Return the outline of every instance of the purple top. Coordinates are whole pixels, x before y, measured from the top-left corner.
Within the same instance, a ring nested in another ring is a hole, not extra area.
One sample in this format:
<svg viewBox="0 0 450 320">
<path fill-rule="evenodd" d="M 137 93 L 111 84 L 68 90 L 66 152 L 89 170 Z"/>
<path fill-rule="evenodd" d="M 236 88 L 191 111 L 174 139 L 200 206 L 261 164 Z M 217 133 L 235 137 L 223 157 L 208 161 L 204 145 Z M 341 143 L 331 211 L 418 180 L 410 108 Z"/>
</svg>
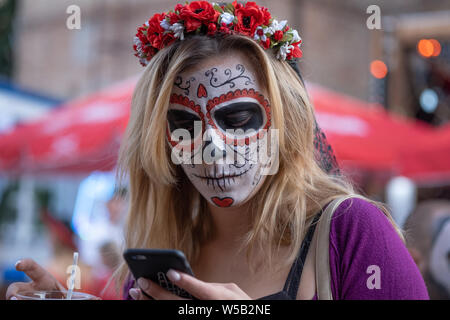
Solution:
<svg viewBox="0 0 450 320">
<path fill-rule="evenodd" d="M 330 228 L 330 241 L 329 246 L 331 285 L 334 300 L 372 300 L 381 299 L 385 300 L 424 299 L 430 299 L 423 279 L 417 267 L 404 244 L 387 218 L 382 211 L 367 201 L 357 198 L 345 200 L 334 213 Z M 131 299 L 128 293 L 134 281 L 129 281 L 124 288 L 124 299 Z M 317 299 L 317 294 L 313 299 Z"/>
<path fill-rule="evenodd" d="M 403 242 L 388 219 L 382 211 L 367 201 L 354 197 L 343 202 L 334 214 L 330 228 L 330 243 L 329 247 L 330 261 L 331 287 L 333 296 L 335 300 L 344 299 L 383 299 L 387 300 L 402 299 L 429 299 L 424 281 L 416 265 Z M 373 280 L 377 267 L 379 267 L 380 283 L 380 288 L 369 289 L 368 285 L 375 283 Z M 374 269 L 370 270 L 370 266 L 377 266 Z M 351 201 L 354 203 L 348 208 Z"/>
</svg>

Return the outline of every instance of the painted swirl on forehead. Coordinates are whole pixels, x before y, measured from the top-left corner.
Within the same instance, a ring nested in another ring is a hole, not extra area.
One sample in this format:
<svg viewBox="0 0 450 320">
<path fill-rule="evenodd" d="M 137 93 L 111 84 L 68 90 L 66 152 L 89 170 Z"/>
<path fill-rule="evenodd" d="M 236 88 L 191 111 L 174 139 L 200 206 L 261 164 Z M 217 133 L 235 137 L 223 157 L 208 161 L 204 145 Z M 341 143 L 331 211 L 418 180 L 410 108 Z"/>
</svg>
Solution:
<svg viewBox="0 0 450 320">
<path fill-rule="evenodd" d="M 191 87 L 191 82 L 195 81 L 196 79 L 193 77 L 190 78 L 184 82 L 182 77 L 181 76 L 177 76 L 175 80 L 174 85 L 182 90 L 184 90 L 185 95 L 189 95 L 190 90 L 189 90 Z"/>
<path fill-rule="evenodd" d="M 216 67 L 212 68 L 205 72 L 205 76 L 209 78 L 209 83 L 212 87 L 217 88 L 227 85 L 229 85 L 229 88 L 234 88 L 236 85 L 235 81 L 239 79 L 245 79 L 245 85 L 253 84 L 254 86 L 254 81 L 248 76 L 244 74 L 246 70 L 242 64 L 237 64 L 236 69 L 238 74 L 233 76 L 232 70 L 228 68 L 223 71 L 224 75 L 229 78 L 223 82 L 220 82 L 217 76 L 218 70 Z"/>
</svg>

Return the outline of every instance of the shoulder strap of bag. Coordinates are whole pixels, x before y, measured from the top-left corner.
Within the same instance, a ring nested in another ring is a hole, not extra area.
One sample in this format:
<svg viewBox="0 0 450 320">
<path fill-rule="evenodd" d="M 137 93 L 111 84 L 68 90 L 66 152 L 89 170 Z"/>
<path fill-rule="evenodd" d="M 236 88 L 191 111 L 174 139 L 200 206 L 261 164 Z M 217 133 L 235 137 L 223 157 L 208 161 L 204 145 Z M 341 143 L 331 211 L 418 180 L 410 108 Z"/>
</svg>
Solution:
<svg viewBox="0 0 450 320">
<path fill-rule="evenodd" d="M 330 266 L 329 255 L 329 242 L 330 226 L 333 215 L 336 210 L 342 202 L 350 198 L 364 198 L 358 195 L 350 195 L 341 197 L 334 200 L 329 204 L 319 220 L 316 229 L 316 235 L 314 243 L 315 255 L 315 276 L 317 296 L 319 300 L 333 300 L 331 288 Z"/>
</svg>

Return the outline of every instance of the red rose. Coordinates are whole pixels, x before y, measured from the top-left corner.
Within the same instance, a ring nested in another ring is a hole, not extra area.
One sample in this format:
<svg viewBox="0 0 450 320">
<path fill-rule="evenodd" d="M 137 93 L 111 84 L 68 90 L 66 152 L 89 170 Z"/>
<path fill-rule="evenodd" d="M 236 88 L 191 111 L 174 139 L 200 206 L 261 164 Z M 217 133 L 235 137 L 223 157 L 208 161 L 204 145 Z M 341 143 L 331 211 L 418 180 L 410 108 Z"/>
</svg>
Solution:
<svg viewBox="0 0 450 320">
<path fill-rule="evenodd" d="M 162 36 L 162 47 L 164 47 L 168 46 L 173 43 L 176 39 L 174 33 L 170 32 L 171 33 L 167 33 Z"/>
<path fill-rule="evenodd" d="M 219 14 L 208 1 L 194 1 L 188 4 L 187 4 L 180 9 L 180 17 L 184 22 L 185 27 L 187 32 L 193 31 L 199 28 L 203 23 L 206 24 L 209 22 L 216 22 Z"/>
<path fill-rule="evenodd" d="M 145 60 L 150 61 L 152 57 L 156 54 L 158 50 L 150 46 L 146 46 L 148 47 L 144 48 L 144 56 L 136 55 L 140 58 L 147 59 Z"/>
<path fill-rule="evenodd" d="M 262 24 L 265 25 L 269 25 L 271 17 L 271 15 L 267 8 L 263 7 L 262 6 L 261 11 L 263 14 L 264 19 Z"/>
<path fill-rule="evenodd" d="M 179 11 L 178 12 L 178 13 L 181 12 L 182 8 L 183 10 L 184 5 L 180 4 L 176 4 L 175 8 L 174 9 L 175 12 Z"/>
<path fill-rule="evenodd" d="M 263 44 L 264 49 L 269 49 L 271 44 L 271 42 L 269 38 L 267 38 L 266 41 L 262 41 L 262 46 Z"/>
<path fill-rule="evenodd" d="M 206 34 L 210 35 L 214 35 L 217 29 L 217 27 L 215 23 L 211 23 L 209 24 L 208 25 L 208 33 Z"/>
<path fill-rule="evenodd" d="M 302 55 L 302 51 L 297 44 L 293 44 L 293 48 L 291 48 L 290 53 L 285 57 L 288 59 L 297 58 L 301 58 L 303 54 Z"/>
<path fill-rule="evenodd" d="M 140 41 L 143 45 L 148 43 L 147 35 L 143 34 L 147 32 L 147 27 L 143 26 L 138 28 L 138 31 L 136 35 L 139 39 Z"/>
<path fill-rule="evenodd" d="M 231 32 L 230 28 L 228 28 L 228 26 L 224 23 L 223 22 L 220 28 L 219 27 L 219 32 L 226 34 L 230 34 Z"/>
<path fill-rule="evenodd" d="M 236 8 L 234 9 L 240 9 L 244 6 L 240 3 L 237 3 L 237 1 L 235 1 L 231 4 Z"/>
<path fill-rule="evenodd" d="M 284 35 L 282 31 L 278 30 L 276 32 L 275 30 L 274 36 L 273 34 L 275 40 L 278 42 L 279 41 L 283 38 L 283 34 Z"/>
<path fill-rule="evenodd" d="M 235 13 L 235 17 L 236 15 L 238 21 L 234 28 L 234 30 L 240 33 L 248 36 L 253 37 L 256 29 L 259 25 L 260 27 L 264 21 L 264 15 L 260 8 L 253 2 L 247 2 L 245 7 L 236 8 Z"/>
<path fill-rule="evenodd" d="M 148 22 L 149 25 L 147 31 L 147 37 L 148 41 L 151 45 L 152 46 L 158 49 L 161 49 L 163 45 L 163 34 L 165 30 L 160 26 L 161 21 L 164 19 L 165 15 L 163 14 L 155 14 Z"/>
<path fill-rule="evenodd" d="M 174 24 L 178 22 L 180 19 L 179 15 L 174 12 L 170 12 L 166 15 L 169 17 L 170 24 Z"/>
</svg>

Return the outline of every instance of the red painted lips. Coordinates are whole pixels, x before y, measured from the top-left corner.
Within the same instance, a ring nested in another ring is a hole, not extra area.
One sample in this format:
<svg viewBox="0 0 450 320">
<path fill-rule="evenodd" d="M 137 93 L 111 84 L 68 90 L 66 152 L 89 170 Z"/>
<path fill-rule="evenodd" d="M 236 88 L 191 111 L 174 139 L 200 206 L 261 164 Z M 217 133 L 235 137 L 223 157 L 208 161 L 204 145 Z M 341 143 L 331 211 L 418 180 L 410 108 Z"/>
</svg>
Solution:
<svg viewBox="0 0 450 320">
<path fill-rule="evenodd" d="M 210 199 L 214 202 L 213 203 L 220 207 L 227 207 L 231 206 L 234 201 L 234 199 L 230 197 L 218 198 L 220 197 L 213 197 Z"/>
</svg>

